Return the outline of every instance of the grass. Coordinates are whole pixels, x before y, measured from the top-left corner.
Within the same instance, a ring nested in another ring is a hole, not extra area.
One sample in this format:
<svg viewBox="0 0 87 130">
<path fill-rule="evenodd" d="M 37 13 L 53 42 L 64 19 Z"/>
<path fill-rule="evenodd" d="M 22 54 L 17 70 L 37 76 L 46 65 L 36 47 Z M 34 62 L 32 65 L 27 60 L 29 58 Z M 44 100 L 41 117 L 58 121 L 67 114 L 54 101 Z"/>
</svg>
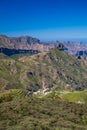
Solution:
<svg viewBox="0 0 87 130">
<path fill-rule="evenodd" d="M 76 91 L 66 94 L 62 95 L 61 97 L 66 100 L 70 102 L 78 102 L 87 103 L 87 90 L 83 90 L 85 91 Z"/>
</svg>

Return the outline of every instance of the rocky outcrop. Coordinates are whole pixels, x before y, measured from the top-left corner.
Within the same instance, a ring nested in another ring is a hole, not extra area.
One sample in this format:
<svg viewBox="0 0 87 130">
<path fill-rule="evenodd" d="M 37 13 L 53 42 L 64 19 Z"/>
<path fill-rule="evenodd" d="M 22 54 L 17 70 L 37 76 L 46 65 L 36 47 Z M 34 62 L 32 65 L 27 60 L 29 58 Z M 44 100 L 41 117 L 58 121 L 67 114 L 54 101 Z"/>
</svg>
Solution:
<svg viewBox="0 0 87 130">
<path fill-rule="evenodd" d="M 60 42 L 57 48 L 60 50 L 64 50 L 64 45 L 61 43 Z"/>
</svg>

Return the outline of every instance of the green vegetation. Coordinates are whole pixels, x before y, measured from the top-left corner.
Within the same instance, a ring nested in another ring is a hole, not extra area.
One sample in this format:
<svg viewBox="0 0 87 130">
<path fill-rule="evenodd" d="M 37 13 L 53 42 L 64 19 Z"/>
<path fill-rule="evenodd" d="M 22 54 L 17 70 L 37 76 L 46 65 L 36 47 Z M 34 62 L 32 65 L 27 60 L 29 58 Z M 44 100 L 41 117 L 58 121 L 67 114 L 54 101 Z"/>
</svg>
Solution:
<svg viewBox="0 0 87 130">
<path fill-rule="evenodd" d="M 4 102 L 8 102 L 13 100 L 16 99 L 23 97 L 25 94 L 25 92 L 21 89 L 9 89 L 11 90 L 6 90 L 0 91 L 0 103 Z"/>
<path fill-rule="evenodd" d="M 87 103 L 87 90 L 83 90 L 85 91 L 75 91 L 68 93 L 65 94 L 61 94 L 60 98 L 61 96 L 61 98 L 66 100 L 70 102 L 84 103 Z"/>
<path fill-rule="evenodd" d="M 51 51 L 37 54 L 32 56 L 27 56 L 29 55 L 19 57 L 21 56 L 8 57 L 2 54 L 0 54 L 0 105 L 0 130 L 87 130 L 87 90 L 85 90 L 87 87 L 87 72 L 86 70 L 87 66 L 85 62 L 81 61 L 78 60 L 64 52 L 60 51 L 56 49 L 52 49 Z M 38 93 L 37 95 L 33 94 L 33 91 L 41 90 L 43 92 L 45 89 L 48 94 L 44 93 L 42 94 Z"/>
<path fill-rule="evenodd" d="M 19 98 L 9 102 L 4 102 L 0 104 L 0 130 L 38 130 L 86 130 L 87 128 L 87 106 L 83 104 L 77 104 L 71 103 L 64 101 L 57 97 L 55 98 L 51 96 L 46 97 L 42 98 L 38 98 L 31 96 L 31 97 Z"/>
<path fill-rule="evenodd" d="M 82 90 L 86 88 L 87 88 L 87 79 L 86 81 L 87 76 L 86 65 L 80 61 L 64 52 L 60 51 L 56 49 L 52 49 L 51 51 L 37 54 L 32 56 L 29 56 L 27 55 L 20 58 L 16 58 L 8 57 L 2 54 L 0 56 L 0 61 L 1 59 L 0 66 L 0 89 L 7 89 L 7 90 L 15 88 L 18 89 L 18 88 L 22 88 L 25 90 L 29 88 L 33 88 L 37 91 L 40 88 L 56 88 L 54 89 L 60 88 L 72 90 Z"/>
<path fill-rule="evenodd" d="M 18 60 L 24 56 L 31 56 L 31 54 L 15 54 L 9 57 L 13 58 L 11 59 Z"/>
</svg>

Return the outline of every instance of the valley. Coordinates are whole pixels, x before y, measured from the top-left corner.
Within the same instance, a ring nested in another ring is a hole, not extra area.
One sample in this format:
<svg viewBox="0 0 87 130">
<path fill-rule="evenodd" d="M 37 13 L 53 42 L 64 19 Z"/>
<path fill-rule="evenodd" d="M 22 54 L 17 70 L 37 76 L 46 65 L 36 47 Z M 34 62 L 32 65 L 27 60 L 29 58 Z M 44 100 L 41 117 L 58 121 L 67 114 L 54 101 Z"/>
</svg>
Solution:
<svg viewBox="0 0 87 130">
<path fill-rule="evenodd" d="M 30 50 L 25 50 L 25 53 L 23 52 L 24 50 L 18 50 L 5 48 L 1 51 L 0 56 L 0 130 L 35 130 L 33 129 L 40 130 L 86 130 L 87 128 L 87 63 L 86 59 L 79 59 L 74 56 L 71 55 L 65 51 L 61 47 L 51 48 L 50 47 L 49 51 L 40 51 L 39 53 L 34 50 L 33 49 L 32 55 Z M 3 54 L 3 50 L 10 50 L 11 52 L 9 55 L 4 53 Z M 19 53 L 15 54 L 14 55 L 13 51 L 17 51 Z"/>
</svg>

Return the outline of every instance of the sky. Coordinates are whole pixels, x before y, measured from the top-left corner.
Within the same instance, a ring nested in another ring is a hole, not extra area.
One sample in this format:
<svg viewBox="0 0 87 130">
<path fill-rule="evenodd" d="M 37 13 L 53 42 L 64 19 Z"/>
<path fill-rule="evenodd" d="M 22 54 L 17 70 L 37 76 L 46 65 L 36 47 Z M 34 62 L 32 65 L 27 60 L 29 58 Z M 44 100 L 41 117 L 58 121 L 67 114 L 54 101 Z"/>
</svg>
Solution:
<svg viewBox="0 0 87 130">
<path fill-rule="evenodd" d="M 61 39 L 83 38 L 87 38 L 87 0 L 0 0 L 0 34 L 2 34 L 10 36 L 15 36 L 28 35 L 34 37 L 36 37 L 42 40 L 50 40 Z"/>
</svg>

